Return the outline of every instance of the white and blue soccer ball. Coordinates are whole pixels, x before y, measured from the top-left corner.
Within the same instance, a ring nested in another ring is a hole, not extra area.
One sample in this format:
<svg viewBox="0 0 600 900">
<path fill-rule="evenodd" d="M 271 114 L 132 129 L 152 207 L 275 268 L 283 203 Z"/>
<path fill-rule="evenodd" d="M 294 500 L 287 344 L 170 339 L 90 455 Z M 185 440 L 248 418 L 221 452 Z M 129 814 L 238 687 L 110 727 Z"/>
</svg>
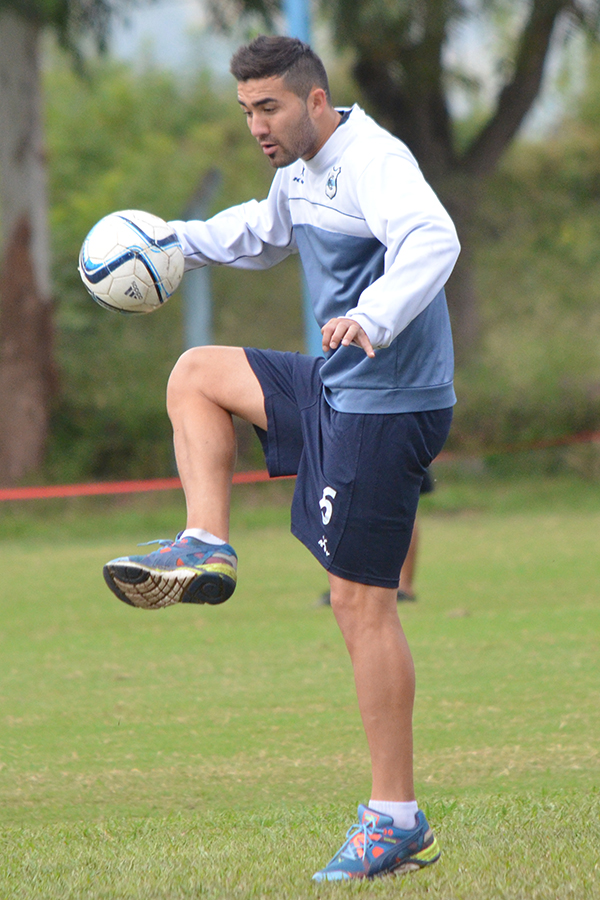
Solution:
<svg viewBox="0 0 600 900">
<path fill-rule="evenodd" d="M 138 210 L 125 210 L 112 213 L 104 217 L 90 230 L 81 247 L 78 267 L 83 283 L 95 301 L 105 308 L 123 313 L 149 313 L 163 305 L 179 286 L 184 270 L 184 257 L 180 243 L 171 226 L 158 216 Z"/>
</svg>

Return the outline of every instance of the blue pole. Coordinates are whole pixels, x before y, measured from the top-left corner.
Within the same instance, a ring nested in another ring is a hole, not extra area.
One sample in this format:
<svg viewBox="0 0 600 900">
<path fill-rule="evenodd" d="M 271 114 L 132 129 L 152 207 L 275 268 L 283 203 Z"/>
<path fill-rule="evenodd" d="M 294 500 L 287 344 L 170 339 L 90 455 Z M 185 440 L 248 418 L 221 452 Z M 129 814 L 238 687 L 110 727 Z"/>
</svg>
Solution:
<svg viewBox="0 0 600 900">
<path fill-rule="evenodd" d="M 310 43 L 311 37 L 311 25 L 309 4 L 309 0 L 284 0 L 284 10 L 287 23 L 287 29 L 290 35 L 298 38 L 306 43 Z"/>
<path fill-rule="evenodd" d="M 287 25 L 287 31 L 290 36 L 296 37 L 309 44 L 311 40 L 311 29 L 310 0 L 284 0 L 284 13 Z M 315 318 L 306 280 L 302 271 L 303 314 L 305 337 L 305 347 L 308 354 L 314 356 L 322 356 L 322 338 L 319 326 Z"/>
<path fill-rule="evenodd" d="M 210 266 L 187 271 L 182 283 L 184 326 L 184 349 L 211 344 L 213 340 L 212 329 L 212 300 Z M 205 219 L 212 199 L 221 182 L 221 175 L 218 169 L 211 169 L 205 175 L 191 199 L 184 213 L 184 219 Z"/>
</svg>

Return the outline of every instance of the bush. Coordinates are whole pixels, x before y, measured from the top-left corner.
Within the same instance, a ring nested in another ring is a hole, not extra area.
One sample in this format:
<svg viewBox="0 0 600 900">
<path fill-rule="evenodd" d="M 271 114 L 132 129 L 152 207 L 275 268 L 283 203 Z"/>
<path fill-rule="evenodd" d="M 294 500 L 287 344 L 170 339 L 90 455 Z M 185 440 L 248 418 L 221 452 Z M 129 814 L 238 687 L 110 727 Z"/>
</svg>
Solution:
<svg viewBox="0 0 600 900">
<path fill-rule="evenodd" d="M 543 145 L 516 145 L 490 183 L 482 210 L 475 260 L 477 282 L 482 305 L 485 337 L 480 358 L 457 372 L 458 405 L 453 434 L 454 446 L 501 447 L 600 428 L 600 308 L 597 301 L 597 286 L 600 280 L 600 220 L 596 212 L 600 191 L 599 135 L 574 125 Z"/>
</svg>

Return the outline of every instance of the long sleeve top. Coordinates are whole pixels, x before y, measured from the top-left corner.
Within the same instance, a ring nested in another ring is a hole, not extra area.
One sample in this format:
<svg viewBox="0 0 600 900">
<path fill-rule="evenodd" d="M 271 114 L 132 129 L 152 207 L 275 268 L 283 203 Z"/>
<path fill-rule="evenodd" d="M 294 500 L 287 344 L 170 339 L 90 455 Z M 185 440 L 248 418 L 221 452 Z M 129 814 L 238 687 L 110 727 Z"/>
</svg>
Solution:
<svg viewBox="0 0 600 900">
<path fill-rule="evenodd" d="M 372 360 L 358 346 L 340 346 L 329 355 L 320 372 L 329 405 L 342 412 L 406 412 L 448 407 L 454 403 L 452 341 L 444 288 L 460 250 L 453 222 L 424 177 L 408 148 L 364 113 L 357 105 L 346 111 L 339 126 L 314 157 L 277 170 L 266 200 L 253 200 L 227 209 L 206 221 L 172 222 L 183 247 L 187 269 L 207 265 L 228 265 L 249 269 L 269 268 L 293 252 L 300 254 L 317 322 L 322 326 L 331 318 L 343 316 L 355 319 L 364 329 L 377 352 Z"/>
</svg>

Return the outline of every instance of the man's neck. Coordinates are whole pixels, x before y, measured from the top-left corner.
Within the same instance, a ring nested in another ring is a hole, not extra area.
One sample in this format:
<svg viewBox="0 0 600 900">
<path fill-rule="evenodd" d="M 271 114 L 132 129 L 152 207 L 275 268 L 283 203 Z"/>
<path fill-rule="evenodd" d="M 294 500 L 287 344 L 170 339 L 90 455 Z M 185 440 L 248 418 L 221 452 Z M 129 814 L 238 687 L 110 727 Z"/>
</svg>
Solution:
<svg viewBox="0 0 600 900">
<path fill-rule="evenodd" d="M 320 142 L 319 142 L 316 150 L 312 153 L 310 157 L 304 157 L 305 160 L 314 158 L 324 146 L 335 131 L 340 123 L 342 116 L 334 107 L 328 108 L 328 113 L 324 118 L 320 132 Z"/>
</svg>

